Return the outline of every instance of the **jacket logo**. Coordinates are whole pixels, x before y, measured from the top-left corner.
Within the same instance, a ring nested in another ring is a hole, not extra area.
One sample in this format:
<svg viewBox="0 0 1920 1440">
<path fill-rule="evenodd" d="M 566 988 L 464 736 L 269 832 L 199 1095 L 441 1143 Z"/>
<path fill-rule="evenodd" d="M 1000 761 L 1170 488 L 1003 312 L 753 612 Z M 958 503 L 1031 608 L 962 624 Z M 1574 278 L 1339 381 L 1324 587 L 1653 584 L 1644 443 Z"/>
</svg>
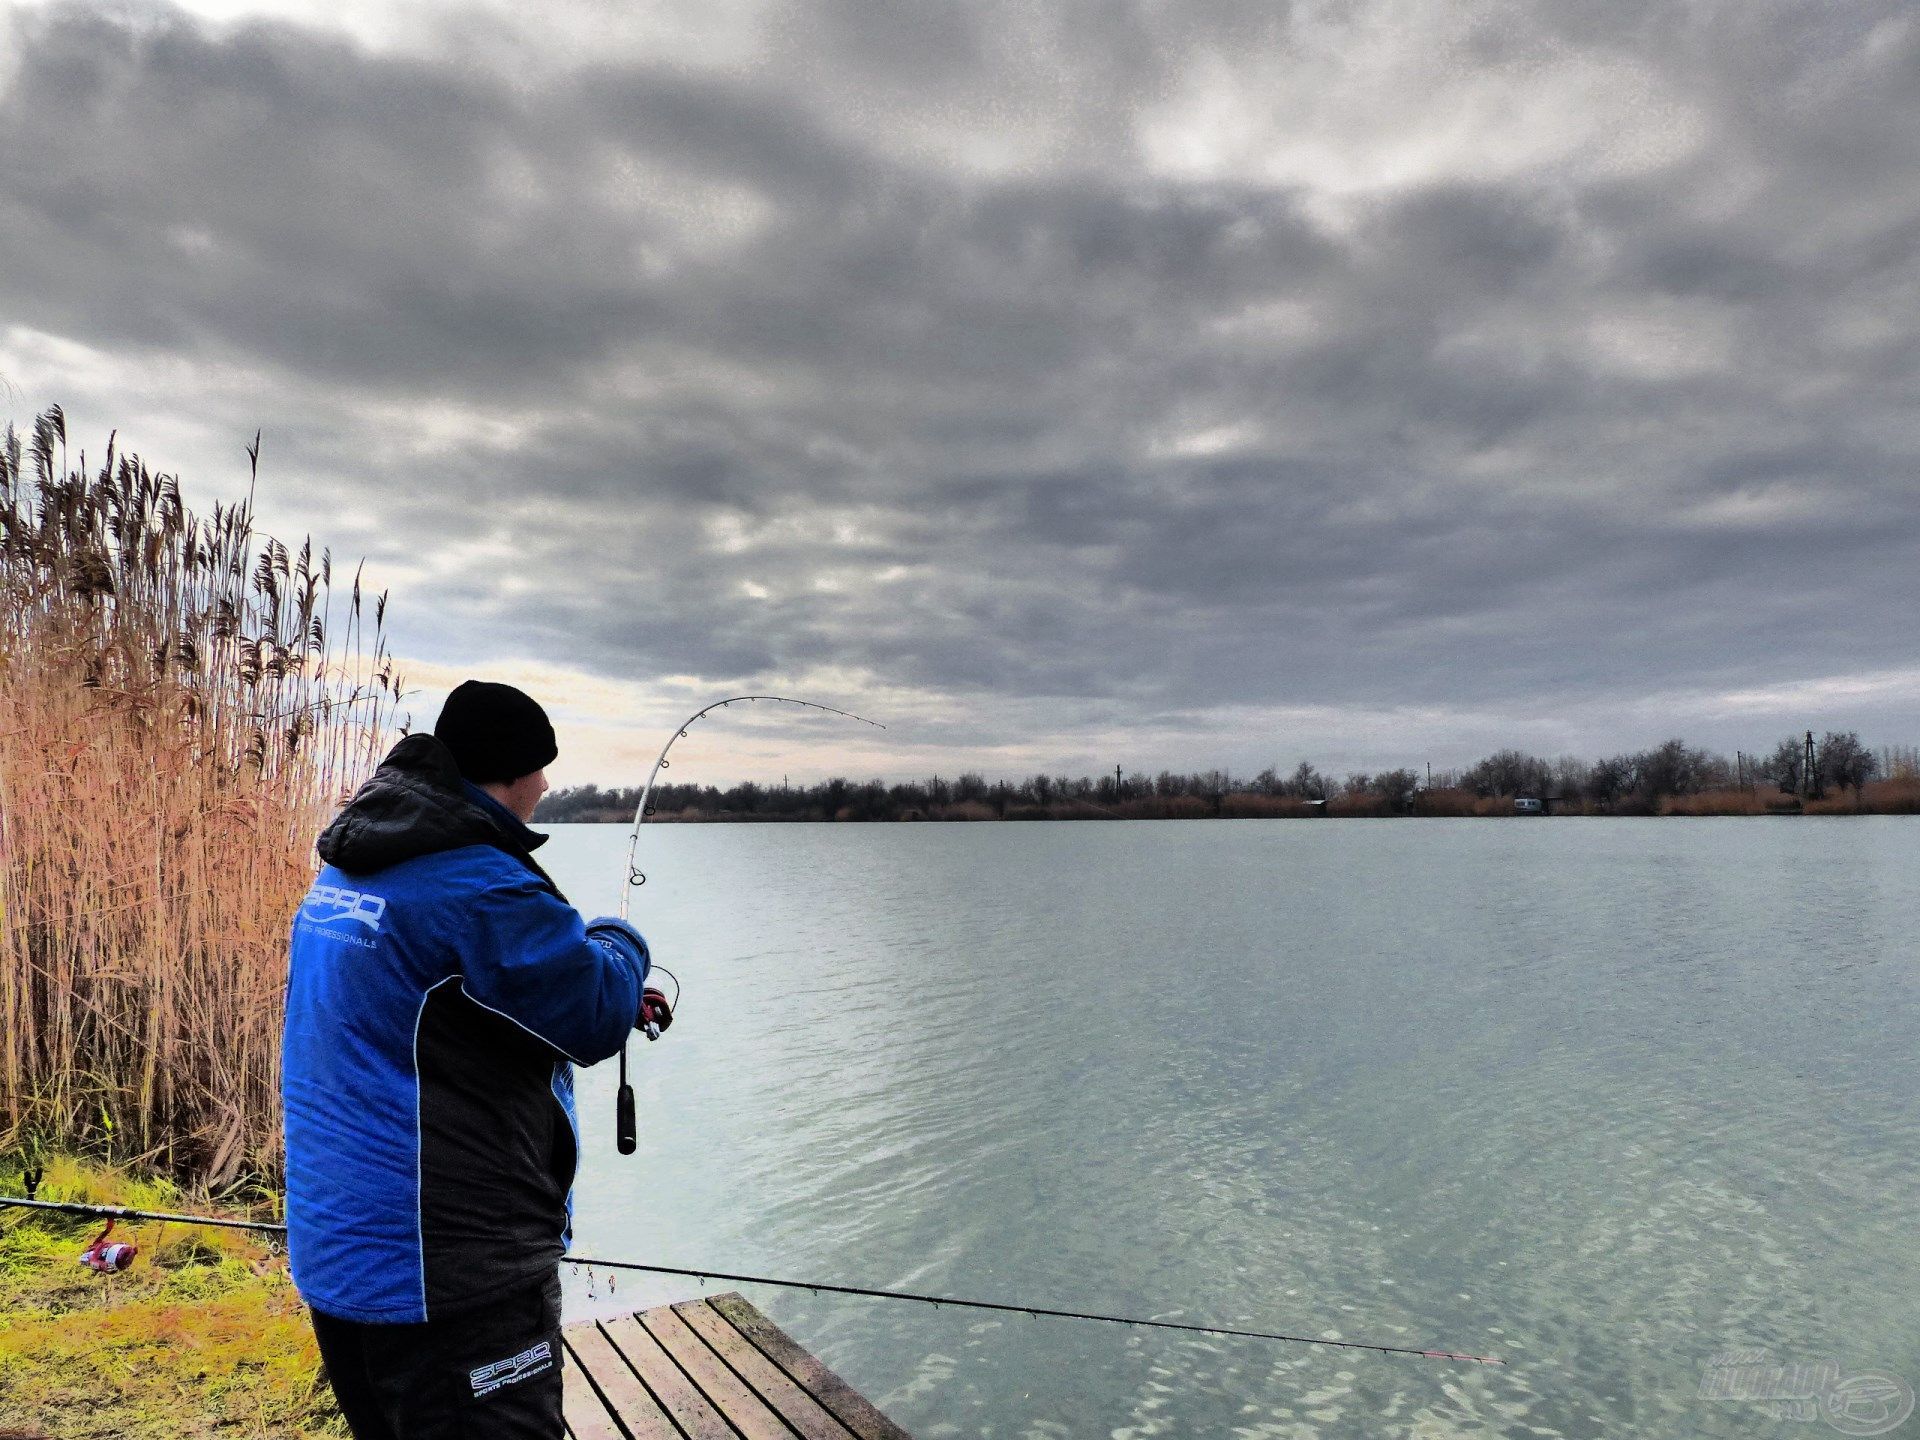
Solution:
<svg viewBox="0 0 1920 1440">
<path fill-rule="evenodd" d="M 382 918 L 388 903 L 385 898 L 339 887 L 314 885 L 301 907 L 301 913 L 309 919 L 321 924 L 344 920 L 359 923 L 376 933 L 380 931 Z"/>
<path fill-rule="evenodd" d="M 513 1384 L 552 1369 L 552 1355 L 550 1342 L 542 1341 L 515 1356 L 488 1364 L 470 1371 L 469 1378 L 474 1398 L 480 1398 L 504 1386 Z"/>
</svg>

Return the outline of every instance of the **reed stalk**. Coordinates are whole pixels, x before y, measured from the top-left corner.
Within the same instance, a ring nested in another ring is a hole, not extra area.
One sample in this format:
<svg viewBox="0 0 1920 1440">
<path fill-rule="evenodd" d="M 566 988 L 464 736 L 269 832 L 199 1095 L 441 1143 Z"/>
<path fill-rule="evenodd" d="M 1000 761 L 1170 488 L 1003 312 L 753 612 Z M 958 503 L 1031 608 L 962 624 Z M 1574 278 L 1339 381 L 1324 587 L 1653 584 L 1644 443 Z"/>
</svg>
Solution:
<svg viewBox="0 0 1920 1440">
<path fill-rule="evenodd" d="M 68 462 L 64 415 L 56 408 L 39 417 L 25 440 L 9 425 L 0 449 L 0 1144 L 43 1141 L 152 1165 L 207 1185 L 278 1175 L 278 1055 L 289 919 L 313 872 L 312 839 L 328 813 L 371 767 L 390 735 L 401 689 L 384 633 L 386 595 L 336 594 L 331 556 L 305 539 L 296 551 L 255 531 L 251 498 L 197 515 L 183 502 L 177 481 L 108 443 L 99 466 Z"/>
</svg>

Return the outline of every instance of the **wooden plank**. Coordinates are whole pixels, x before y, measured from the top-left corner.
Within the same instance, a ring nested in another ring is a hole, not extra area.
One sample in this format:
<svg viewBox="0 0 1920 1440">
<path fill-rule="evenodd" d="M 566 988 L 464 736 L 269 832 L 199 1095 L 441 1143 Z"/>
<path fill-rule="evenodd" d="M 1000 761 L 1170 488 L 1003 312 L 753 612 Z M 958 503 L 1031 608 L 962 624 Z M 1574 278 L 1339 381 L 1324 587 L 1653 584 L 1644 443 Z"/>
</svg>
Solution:
<svg viewBox="0 0 1920 1440">
<path fill-rule="evenodd" d="M 739 1432 L 743 1440 L 792 1440 L 792 1431 L 715 1353 L 671 1308 L 661 1307 L 645 1311 L 638 1317 L 644 1327 L 690 1377 L 701 1391 Z"/>
<path fill-rule="evenodd" d="M 911 1440 L 910 1436 L 814 1356 L 803 1349 L 768 1318 L 736 1292 L 713 1297 L 708 1303 L 758 1349 L 863 1440 Z"/>
<path fill-rule="evenodd" d="M 737 1440 L 737 1432 L 683 1373 L 634 1316 L 626 1316 L 605 1322 L 599 1329 L 640 1376 L 659 1403 L 658 1408 L 666 1412 L 688 1440 Z"/>
<path fill-rule="evenodd" d="M 673 1311 L 695 1332 L 775 1411 L 805 1440 L 857 1440 L 850 1430 L 756 1348 L 704 1299 L 674 1304 Z"/>
<path fill-rule="evenodd" d="M 582 1371 L 587 1373 L 603 1404 L 620 1420 L 612 1432 L 617 1440 L 681 1440 L 657 1401 L 605 1334 L 592 1324 L 566 1328 L 562 1337 Z M 724 1440 L 725 1431 L 715 1440 Z"/>
<path fill-rule="evenodd" d="M 628 1434 L 609 1413 L 604 1402 L 583 1371 L 571 1350 L 563 1349 L 563 1409 L 565 1422 L 570 1440 L 629 1440 Z M 649 1396 L 646 1404 L 653 1405 Z"/>
</svg>

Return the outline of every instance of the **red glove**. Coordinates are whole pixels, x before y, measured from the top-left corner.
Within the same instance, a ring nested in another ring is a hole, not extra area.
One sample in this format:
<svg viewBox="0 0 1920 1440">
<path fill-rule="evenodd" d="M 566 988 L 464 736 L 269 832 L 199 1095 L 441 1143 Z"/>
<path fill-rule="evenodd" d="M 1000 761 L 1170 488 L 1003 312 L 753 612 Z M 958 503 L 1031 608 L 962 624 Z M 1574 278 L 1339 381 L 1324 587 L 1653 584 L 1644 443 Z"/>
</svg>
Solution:
<svg viewBox="0 0 1920 1440">
<path fill-rule="evenodd" d="M 672 1009 L 664 993 L 651 987 L 645 987 L 643 991 L 640 1019 L 640 1027 L 646 1031 L 651 1040 L 672 1026 L 673 1018 Z"/>
</svg>

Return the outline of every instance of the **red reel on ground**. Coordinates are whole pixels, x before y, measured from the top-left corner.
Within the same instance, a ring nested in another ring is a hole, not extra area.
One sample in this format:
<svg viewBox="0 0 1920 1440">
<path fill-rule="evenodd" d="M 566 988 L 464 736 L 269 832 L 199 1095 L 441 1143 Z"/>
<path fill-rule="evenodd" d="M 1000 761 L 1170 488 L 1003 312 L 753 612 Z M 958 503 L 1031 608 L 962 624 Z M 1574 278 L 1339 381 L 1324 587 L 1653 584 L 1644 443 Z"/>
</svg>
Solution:
<svg viewBox="0 0 1920 1440">
<path fill-rule="evenodd" d="M 79 1262 L 97 1273 L 111 1275 L 124 1272 L 132 1265 L 137 1254 L 137 1246 L 131 1242 L 113 1242 L 109 1240 L 115 1222 L 110 1219 L 103 1230 L 79 1256 Z"/>
</svg>

